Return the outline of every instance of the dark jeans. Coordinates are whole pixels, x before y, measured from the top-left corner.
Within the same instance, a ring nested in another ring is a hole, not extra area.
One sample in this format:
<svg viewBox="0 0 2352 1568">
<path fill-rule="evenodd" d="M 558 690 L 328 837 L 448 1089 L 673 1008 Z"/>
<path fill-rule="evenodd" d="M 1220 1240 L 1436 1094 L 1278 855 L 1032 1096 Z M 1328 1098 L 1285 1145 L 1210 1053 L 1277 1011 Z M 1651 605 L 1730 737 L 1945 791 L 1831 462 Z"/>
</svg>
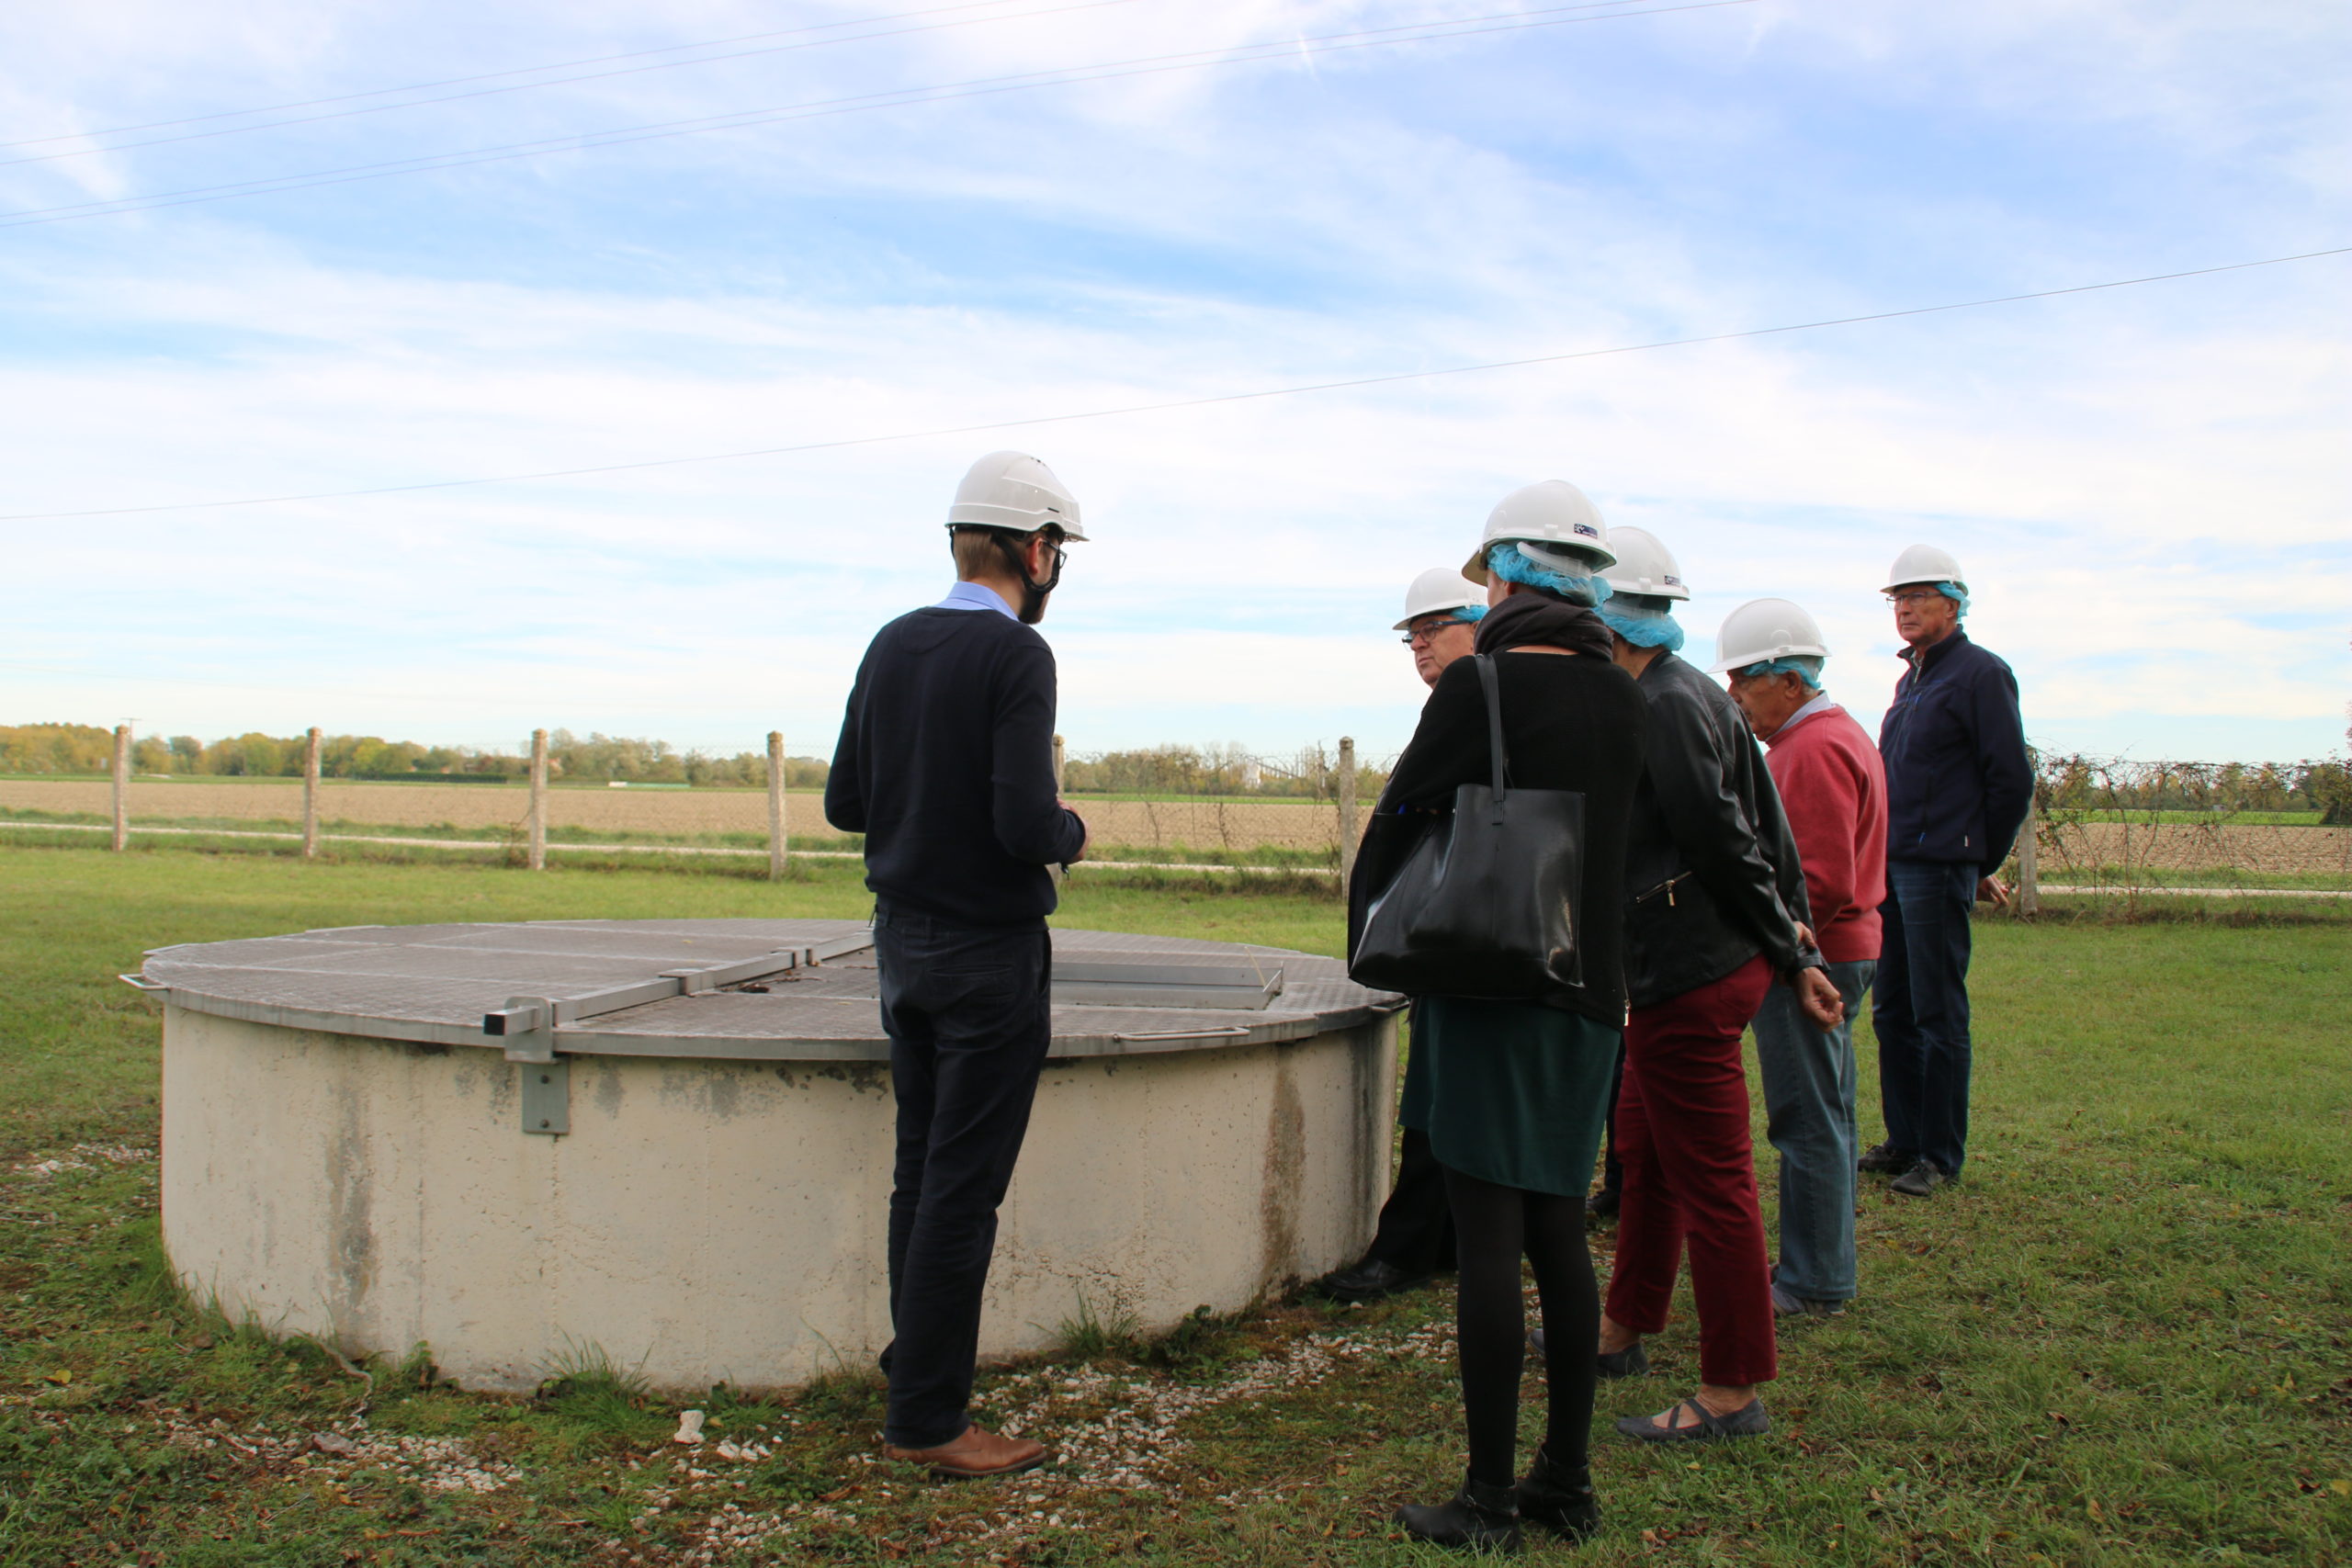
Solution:
<svg viewBox="0 0 2352 1568">
<path fill-rule="evenodd" d="M 951 1441 L 967 1428 L 982 1299 L 1001 1206 L 1014 1168 L 1049 1041 L 1050 946 L 1047 932 L 970 929 L 884 906 L 875 916 L 881 1021 L 890 1038 L 898 1144 L 887 1242 L 894 1340 L 881 1360 L 890 1381 L 884 1440 L 899 1448 L 924 1449 Z"/>
<path fill-rule="evenodd" d="M 1889 897 L 1882 907 L 1883 946 L 1875 984 L 1873 1022 L 1878 1041 L 1883 1107 L 1888 1142 L 1958 1176 L 1964 1162 L 1973 1052 L 1966 984 L 1972 944 L 1971 916 L 1980 873 L 1974 864 L 1895 860 L 1887 864 Z"/>
<path fill-rule="evenodd" d="M 1428 1134 L 1409 1127 L 1403 1131 L 1395 1184 L 1380 1213 L 1375 1235 L 1365 1258 L 1385 1261 L 1410 1275 L 1426 1275 L 1455 1267 L 1455 1231 L 1442 1168 L 1431 1152 Z"/>
<path fill-rule="evenodd" d="M 1857 1172 L 1856 1061 L 1852 1028 L 1876 966 L 1872 961 L 1830 963 L 1826 971 L 1844 1001 L 1845 1018 L 1835 1029 L 1824 1030 L 1804 1014 L 1792 987 L 1776 985 L 1770 989 L 1753 1023 L 1758 1066 L 1768 1114 L 1768 1137 L 1780 1155 L 1780 1254 L 1774 1278 L 1792 1295 L 1809 1300 L 1847 1301 L 1856 1296 L 1855 1193 Z"/>
</svg>

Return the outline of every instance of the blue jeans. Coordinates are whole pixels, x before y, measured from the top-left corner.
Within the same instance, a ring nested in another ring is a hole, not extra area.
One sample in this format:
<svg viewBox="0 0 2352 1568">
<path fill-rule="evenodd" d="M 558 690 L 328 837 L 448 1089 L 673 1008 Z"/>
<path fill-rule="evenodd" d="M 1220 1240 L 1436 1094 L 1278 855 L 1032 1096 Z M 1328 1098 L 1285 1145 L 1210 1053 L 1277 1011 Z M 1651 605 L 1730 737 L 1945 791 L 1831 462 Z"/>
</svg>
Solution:
<svg viewBox="0 0 2352 1568">
<path fill-rule="evenodd" d="M 1829 964 L 1826 972 L 1844 1002 L 1845 1018 L 1837 1028 L 1825 1031 L 1805 1016 L 1791 987 L 1773 985 L 1753 1023 L 1770 1142 L 1780 1155 L 1780 1252 L 1774 1278 L 1787 1292 L 1810 1301 L 1848 1301 L 1858 1293 L 1854 1215 L 1857 1152 L 1856 1063 L 1852 1027 L 1877 965 L 1873 960 Z"/>
<path fill-rule="evenodd" d="M 984 1290 L 1001 1205 L 1022 1145 L 1050 1038 L 1048 994 L 1051 950 L 1047 932 L 972 929 L 885 906 L 877 908 L 875 926 L 882 1025 L 890 1040 L 898 1142 L 888 1237 L 889 1302 L 895 1338 L 881 1359 L 889 1384 L 884 1439 L 900 1448 L 923 1449 L 951 1441 L 967 1430 Z"/>
<path fill-rule="evenodd" d="M 1965 1158 L 1972 1057 L 1967 976 L 1972 943 L 1971 916 L 1980 874 L 1976 865 L 1894 859 L 1887 867 L 1890 896 L 1882 908 L 1883 931 L 1873 1015 L 1879 1052 L 1883 1106 L 1888 1139 L 1896 1148 L 1932 1161 L 1949 1175 L 1959 1175 Z"/>
</svg>

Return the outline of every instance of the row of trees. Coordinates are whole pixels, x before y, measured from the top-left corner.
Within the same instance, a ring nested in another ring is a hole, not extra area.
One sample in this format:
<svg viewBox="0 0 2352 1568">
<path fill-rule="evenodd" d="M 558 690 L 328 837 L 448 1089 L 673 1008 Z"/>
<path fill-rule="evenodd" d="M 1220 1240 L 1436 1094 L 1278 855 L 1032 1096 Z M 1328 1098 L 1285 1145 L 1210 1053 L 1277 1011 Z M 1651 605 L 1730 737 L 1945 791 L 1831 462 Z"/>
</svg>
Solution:
<svg viewBox="0 0 2352 1568">
<path fill-rule="evenodd" d="M 2238 812 L 2320 811 L 2327 824 L 2352 825 L 2352 770 L 2339 761 L 2308 760 L 2288 764 L 2200 763 L 2045 755 L 2038 759 L 2040 797 L 2044 808 L 2199 811 L 2222 816 Z"/>
<path fill-rule="evenodd" d="M 730 756 L 673 749 L 668 742 L 557 730 L 549 732 L 550 776 L 587 780 L 765 787 L 768 781 L 765 754 L 746 750 Z M 464 778 L 517 779 L 528 776 L 528 742 L 512 751 L 390 741 L 379 737 L 338 735 L 322 738 L 321 772 L 326 777 L 347 779 Z M 297 777 L 302 773 L 307 738 L 251 732 L 208 742 L 192 736 L 138 738 L 133 746 L 132 769 L 145 774 Z M 0 728 L 0 774 L 93 774 L 111 771 L 114 743 L 112 731 L 90 725 L 40 724 Z M 786 787 L 798 789 L 821 788 L 829 767 L 821 759 L 786 758 Z"/>
<path fill-rule="evenodd" d="M 1232 743 L 1201 748 L 1173 745 L 1069 757 L 1065 762 L 1064 787 L 1070 794 L 1247 795 L 1276 799 L 1331 799 L 1337 795 L 1339 774 L 1336 751 L 1318 743 L 1281 758 L 1260 756 Z M 1357 796 L 1367 803 L 1376 797 L 1387 780 L 1385 771 L 1358 763 Z"/>
</svg>

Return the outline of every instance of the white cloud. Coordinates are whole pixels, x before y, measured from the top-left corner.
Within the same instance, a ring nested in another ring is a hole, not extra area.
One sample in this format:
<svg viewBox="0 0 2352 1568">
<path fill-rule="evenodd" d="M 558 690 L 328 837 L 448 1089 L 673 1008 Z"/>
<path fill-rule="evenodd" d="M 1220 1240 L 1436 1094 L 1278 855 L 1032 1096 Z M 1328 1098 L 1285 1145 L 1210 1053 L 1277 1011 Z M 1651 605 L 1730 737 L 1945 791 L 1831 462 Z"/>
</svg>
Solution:
<svg viewBox="0 0 2352 1568">
<path fill-rule="evenodd" d="M 2245 196 L 2241 232 L 2088 230 L 2025 168 L 1889 196 L 1871 175 L 1820 190 L 1821 219 L 1737 199 L 1741 179 L 1781 186 L 1816 111 L 1891 116 L 1927 147 L 2120 117 L 2171 128 L 2135 181 L 2241 146 L 2266 24 L 1996 5 L 1975 13 L 1775 12 L 1761 28 L 1661 19 L 1564 30 L 1572 49 L 1429 48 L 1433 64 L 1184 76 L 781 135 L 667 142 L 657 154 L 534 164 L 514 182 L 591 242 L 532 277 L 509 248 L 465 249 L 474 195 L 452 206 L 447 259 L 303 227 L 304 197 L 33 233 L 4 279 L 40 344 L 0 358 L 10 513 L 335 489 L 836 439 L 1551 352 L 2096 278 L 2124 255 L 2228 259 L 2267 233 L 2343 216 L 2323 184 Z M 0 635 L 0 660 L 123 674 L 13 677 L 25 713 L 172 710 L 200 732 L 313 723 L 501 743 L 537 722 L 736 747 L 772 725 L 827 737 L 863 637 L 878 619 L 936 592 L 939 507 L 966 459 L 994 444 L 1042 450 L 1080 491 L 1097 526 L 1048 627 L 1064 654 L 1067 728 L 1098 745 L 1237 737 L 1273 750 L 1351 731 L 1377 749 L 1401 742 L 1421 693 L 1385 627 L 1414 571 L 1463 555 L 1487 505 L 1519 482 L 1557 473 L 1673 544 L 1702 592 L 1687 618 L 1700 653 L 1723 611 L 1765 592 L 1804 600 L 1830 628 L 1841 695 L 1871 718 L 1895 667 L 1874 591 L 1895 548 L 1929 537 L 1961 551 L 1980 593 L 1972 626 L 2018 667 L 2036 733 L 2060 740 L 2152 715 L 2240 714 L 2328 742 L 2352 680 L 2343 629 L 2278 630 L 2278 612 L 2336 615 L 2351 600 L 2341 261 L 2026 306 L 1141 417 L 559 482 L 8 528 L 12 559 L 44 588 Z M 191 111 L 157 62 L 241 61 L 213 91 L 231 103 L 449 73 L 392 9 L 308 21 L 262 51 L 175 22 L 101 98 L 92 40 L 162 13 L 119 6 L 91 23 L 51 22 L 30 58 L 62 65 L 46 129 Z M 877 209 L 883 243 L 812 227 L 775 255 L 699 220 L 665 254 L 612 215 L 648 178 L 724 179 L 806 213 Z M 1419 6 L 1125 6 L 1053 35 L 1061 59 L 1422 14 Z M 435 123 L 535 131 L 774 85 L 749 67 L 727 76 L 668 73 Z M 922 81 L 1037 59 L 1034 24 L 933 37 L 839 69 Z M 501 23 L 515 62 L 647 45 L 616 9 Z M 1557 146 L 1462 106 L 1550 72 L 1567 83 Z M 1868 231 L 1880 211 L 1890 233 L 1965 237 L 1910 263 L 1817 254 L 1820 233 Z M 2290 101 L 2257 159 L 2269 186 L 2293 186 L 2324 138 Z M 659 41 L 755 29 L 774 14 L 712 6 L 673 16 Z"/>
</svg>

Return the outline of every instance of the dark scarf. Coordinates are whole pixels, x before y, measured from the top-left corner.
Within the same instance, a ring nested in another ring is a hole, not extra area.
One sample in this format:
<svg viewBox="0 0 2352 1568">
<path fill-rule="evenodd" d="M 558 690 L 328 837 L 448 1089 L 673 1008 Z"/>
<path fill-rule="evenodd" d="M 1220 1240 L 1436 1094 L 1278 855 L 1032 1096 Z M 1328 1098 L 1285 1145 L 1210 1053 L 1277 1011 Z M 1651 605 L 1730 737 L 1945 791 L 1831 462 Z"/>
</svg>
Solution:
<svg viewBox="0 0 2352 1568">
<path fill-rule="evenodd" d="M 1538 592 L 1515 593 L 1479 620 L 1474 646 L 1476 653 L 1491 654 L 1527 645 L 1555 646 L 1606 660 L 1611 657 L 1613 644 L 1607 626 L 1594 611 Z"/>
</svg>

